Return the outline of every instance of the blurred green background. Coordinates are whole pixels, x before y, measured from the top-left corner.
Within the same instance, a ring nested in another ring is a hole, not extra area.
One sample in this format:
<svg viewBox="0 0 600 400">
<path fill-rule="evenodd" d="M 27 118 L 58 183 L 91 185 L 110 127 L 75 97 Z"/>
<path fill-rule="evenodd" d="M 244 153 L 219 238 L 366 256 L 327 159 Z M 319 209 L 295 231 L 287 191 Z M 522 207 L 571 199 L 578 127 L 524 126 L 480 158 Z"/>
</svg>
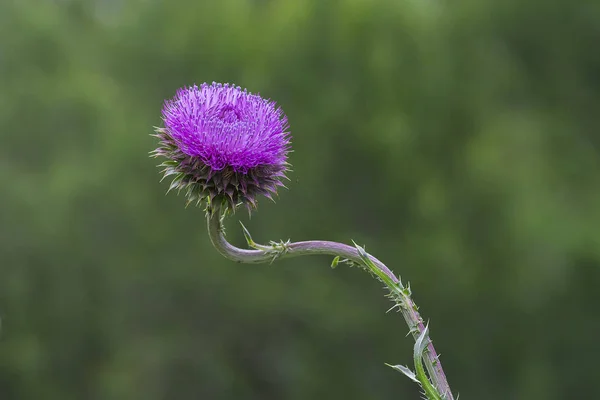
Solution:
<svg viewBox="0 0 600 400">
<path fill-rule="evenodd" d="M 412 285 L 415 298 L 430 326 L 451 386 L 464 399 L 537 399 L 600 398 L 600 154 L 600 3 L 596 0 L 460 0 L 452 2 L 432 0 L 223 0 L 219 1 L 99 0 L 1 0 L 0 11 L 0 400 L 136 399 L 418 399 L 418 387 L 383 363 L 410 364 L 412 342 L 400 314 L 384 314 L 389 305 L 379 284 L 362 271 L 340 267 L 331 271 L 327 257 L 286 260 L 270 265 L 240 265 L 225 260 L 210 246 L 201 209 L 184 208 L 184 196 L 165 195 L 168 184 L 159 182 L 157 161 L 147 157 L 157 142 L 149 136 L 160 121 L 161 104 L 181 86 L 206 81 L 232 82 L 277 101 L 288 115 L 293 136 L 291 181 L 275 205 L 264 198 L 250 221 L 243 212 L 228 221 L 228 235 L 238 245 L 244 242 L 236 219 L 242 219 L 258 241 L 322 239 L 360 242 Z"/>
</svg>

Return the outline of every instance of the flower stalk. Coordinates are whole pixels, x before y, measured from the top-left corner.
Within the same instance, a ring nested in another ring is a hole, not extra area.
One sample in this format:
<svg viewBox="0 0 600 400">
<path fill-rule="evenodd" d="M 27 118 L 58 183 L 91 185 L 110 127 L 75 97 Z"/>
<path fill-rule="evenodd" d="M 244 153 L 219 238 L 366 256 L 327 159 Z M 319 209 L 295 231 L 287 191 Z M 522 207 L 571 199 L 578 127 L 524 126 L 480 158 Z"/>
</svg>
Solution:
<svg viewBox="0 0 600 400">
<path fill-rule="evenodd" d="M 410 286 L 404 286 L 388 267 L 376 258 L 365 252 L 364 248 L 357 245 L 353 246 L 329 241 L 308 241 L 292 242 L 288 241 L 272 242 L 268 245 L 261 245 L 254 242 L 246 228 L 242 225 L 247 242 L 251 249 L 243 249 L 235 246 L 228 242 L 225 235 L 223 220 L 227 214 L 227 207 L 223 210 L 216 204 L 207 208 L 207 223 L 210 240 L 219 253 L 230 260 L 241 263 L 271 263 L 278 259 L 295 257 L 307 255 L 330 255 L 335 257 L 332 267 L 341 262 L 364 268 L 385 284 L 389 292 L 389 296 L 395 303 L 392 309 L 397 308 L 402 314 L 409 328 L 409 332 L 415 340 L 415 374 L 408 367 L 388 365 L 403 373 L 421 385 L 428 399 L 455 400 L 449 386 L 438 355 L 428 334 L 428 329 L 418 311 L 417 307 L 411 297 Z M 423 370 L 422 359 L 429 375 L 430 382 Z"/>
</svg>

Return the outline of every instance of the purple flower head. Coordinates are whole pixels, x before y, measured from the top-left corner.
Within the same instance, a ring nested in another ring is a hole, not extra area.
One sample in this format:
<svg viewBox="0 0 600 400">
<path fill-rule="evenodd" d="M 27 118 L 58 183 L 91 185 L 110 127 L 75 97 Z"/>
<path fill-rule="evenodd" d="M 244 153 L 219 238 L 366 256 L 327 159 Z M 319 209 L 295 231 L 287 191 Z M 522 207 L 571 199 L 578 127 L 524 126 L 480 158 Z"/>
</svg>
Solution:
<svg viewBox="0 0 600 400">
<path fill-rule="evenodd" d="M 152 154 L 156 157 L 161 156 L 167 159 L 160 166 L 164 167 L 164 176 L 174 176 L 170 189 L 184 190 L 189 203 L 208 204 L 219 202 L 233 211 L 240 202 L 250 209 L 256 207 L 256 195 L 261 194 L 271 198 L 282 184 L 288 165 L 287 160 L 290 144 L 287 119 L 283 112 L 274 102 L 227 84 L 214 83 L 210 85 L 205 83 L 200 86 L 185 87 L 178 90 L 175 97 L 165 102 L 162 112 L 164 128 L 156 128 L 156 135 L 160 140 L 159 146 Z"/>
</svg>

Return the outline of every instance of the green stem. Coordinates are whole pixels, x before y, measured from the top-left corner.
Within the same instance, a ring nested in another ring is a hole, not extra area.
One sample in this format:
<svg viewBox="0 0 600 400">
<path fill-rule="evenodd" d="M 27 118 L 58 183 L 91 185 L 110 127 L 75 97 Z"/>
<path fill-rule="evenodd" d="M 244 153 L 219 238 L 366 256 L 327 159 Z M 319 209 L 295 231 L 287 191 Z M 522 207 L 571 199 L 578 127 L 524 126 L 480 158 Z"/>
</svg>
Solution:
<svg viewBox="0 0 600 400">
<path fill-rule="evenodd" d="M 241 263 L 268 263 L 280 258 L 287 258 L 308 255 L 325 255 L 338 256 L 360 265 L 366 264 L 360 254 L 365 255 L 375 268 L 374 273 L 392 290 L 402 299 L 402 307 L 399 308 L 407 324 L 414 339 L 417 340 L 426 329 L 417 307 L 410 296 L 410 290 L 405 289 L 399 279 L 378 259 L 366 253 L 359 252 L 359 248 L 339 243 L 328 241 L 307 241 L 287 243 L 271 246 L 257 245 L 252 242 L 254 249 L 241 249 L 228 242 L 225 236 L 222 221 L 223 216 L 219 209 L 212 209 L 207 212 L 207 218 L 208 232 L 212 243 L 219 253 L 230 260 Z M 445 400 L 454 400 L 444 372 L 433 344 L 430 340 L 427 349 L 423 354 L 423 359 L 432 382 Z"/>
</svg>

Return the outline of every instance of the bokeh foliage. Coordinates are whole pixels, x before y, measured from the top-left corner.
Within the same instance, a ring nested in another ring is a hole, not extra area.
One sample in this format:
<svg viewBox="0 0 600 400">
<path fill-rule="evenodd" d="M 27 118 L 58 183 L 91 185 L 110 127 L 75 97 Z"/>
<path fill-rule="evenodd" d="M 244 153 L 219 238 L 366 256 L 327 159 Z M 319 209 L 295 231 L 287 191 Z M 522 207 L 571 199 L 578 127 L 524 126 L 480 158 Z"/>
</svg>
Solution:
<svg viewBox="0 0 600 400">
<path fill-rule="evenodd" d="M 184 197 L 168 196 L 148 152 L 153 149 L 152 126 L 160 124 L 160 106 L 179 86 L 207 81 L 233 82 L 279 102 L 289 116 L 294 141 L 292 180 L 275 205 L 263 199 L 252 219 L 239 215 L 257 240 L 323 238 L 362 243 L 412 285 L 416 300 L 430 325 L 452 387 L 465 399 L 535 399 L 599 398 L 597 360 L 600 355 L 600 92 L 600 3 L 596 0 L 461 0 L 450 2 L 431 0 L 320 0 L 122 1 L 4 0 L 0 3 L 0 388 L 1 400 L 130 399 L 374 399 L 419 398 L 414 385 L 382 363 L 409 363 L 412 345 L 399 314 L 384 314 L 388 305 L 379 285 L 359 270 L 328 269 L 329 258 L 290 259 L 270 266 L 236 265 L 221 258 L 209 245 L 201 209 L 183 209 Z M 239 244 L 243 240 L 233 217 L 228 232 Z"/>
</svg>

